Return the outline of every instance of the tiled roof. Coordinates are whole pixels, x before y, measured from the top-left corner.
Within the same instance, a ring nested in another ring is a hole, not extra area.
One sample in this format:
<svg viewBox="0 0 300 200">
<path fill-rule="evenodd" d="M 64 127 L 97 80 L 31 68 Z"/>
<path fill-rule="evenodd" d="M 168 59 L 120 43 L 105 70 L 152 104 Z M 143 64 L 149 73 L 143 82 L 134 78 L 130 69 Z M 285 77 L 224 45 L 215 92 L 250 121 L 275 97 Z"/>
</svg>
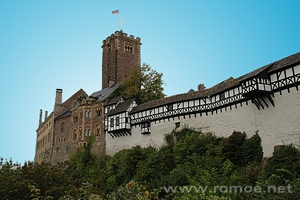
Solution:
<svg viewBox="0 0 300 200">
<path fill-rule="evenodd" d="M 64 113 L 55 118 L 55 120 L 63 118 L 70 116 L 71 116 L 71 111 L 69 110 Z"/>
<path fill-rule="evenodd" d="M 120 95 L 118 96 L 113 98 L 108 102 L 104 105 L 106 106 L 111 105 L 117 103 L 121 98 L 122 100 L 122 95 Z"/>
<path fill-rule="evenodd" d="M 124 112 L 129 108 L 132 103 L 133 103 L 134 99 L 129 99 L 129 100 L 119 103 L 119 105 L 114 109 L 110 111 L 107 115 L 109 116 L 123 112 Z"/>
<path fill-rule="evenodd" d="M 239 84 L 239 79 L 233 79 L 231 76 L 230 78 L 208 89 L 201 91 L 196 91 L 194 92 L 190 91 L 187 93 L 180 94 L 168 97 L 163 98 L 145 103 L 134 107 L 131 113 L 137 112 L 142 110 L 158 106 L 159 105 L 164 105 L 176 102 L 180 102 L 182 101 L 195 99 L 215 94 L 220 93 Z"/>
<path fill-rule="evenodd" d="M 151 108 L 176 102 L 195 99 L 208 96 L 212 96 L 212 95 L 220 93 L 231 88 L 235 87 L 240 84 L 240 82 L 244 81 L 250 78 L 261 75 L 261 74 L 273 72 L 278 69 L 286 67 L 293 64 L 300 63 L 300 53 L 296 53 L 298 54 L 295 54 L 280 60 L 257 69 L 249 73 L 235 79 L 231 77 L 228 79 L 210 88 L 203 91 L 197 91 L 193 92 L 191 89 L 188 93 L 180 94 L 164 98 L 149 102 L 139 105 L 133 108 L 134 109 L 130 112 L 132 113 Z"/>
<path fill-rule="evenodd" d="M 79 97 L 84 97 L 88 96 L 84 90 L 82 89 L 80 89 L 65 101 L 62 104 L 62 109 L 55 115 L 58 116 L 59 116 L 68 111 L 72 108 L 74 107 L 73 101 L 74 102 L 75 100 L 76 102 Z"/>
<path fill-rule="evenodd" d="M 284 68 L 291 65 L 295 64 L 300 63 L 300 52 L 297 53 L 280 60 L 275 62 L 269 71 L 269 73 L 272 72 L 276 71 L 282 68 Z"/>
<path fill-rule="evenodd" d="M 89 96 L 97 98 L 96 102 L 100 102 L 106 100 L 110 95 L 111 94 L 117 89 L 120 84 L 121 83 L 116 83 L 110 87 L 105 88 L 99 91 L 95 92 Z"/>
<path fill-rule="evenodd" d="M 257 76 L 262 73 L 267 72 L 269 69 L 273 64 L 272 62 L 271 64 L 269 64 L 263 67 L 257 69 L 245 75 L 241 76 L 239 81 L 241 82 L 246 80 L 255 76 Z"/>
</svg>

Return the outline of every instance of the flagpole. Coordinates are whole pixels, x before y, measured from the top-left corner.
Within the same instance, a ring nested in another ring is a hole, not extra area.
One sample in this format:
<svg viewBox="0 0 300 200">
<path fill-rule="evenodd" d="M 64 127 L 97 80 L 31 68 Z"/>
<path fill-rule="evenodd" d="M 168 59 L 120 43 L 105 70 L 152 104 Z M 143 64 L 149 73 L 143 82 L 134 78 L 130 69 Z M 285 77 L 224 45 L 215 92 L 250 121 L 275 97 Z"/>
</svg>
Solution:
<svg viewBox="0 0 300 200">
<path fill-rule="evenodd" d="M 119 22 L 120 24 L 120 30 L 122 33 L 122 27 L 125 22 L 120 18 Z M 119 15 L 119 9 L 117 10 L 112 11 L 112 14 L 116 14 Z"/>
</svg>

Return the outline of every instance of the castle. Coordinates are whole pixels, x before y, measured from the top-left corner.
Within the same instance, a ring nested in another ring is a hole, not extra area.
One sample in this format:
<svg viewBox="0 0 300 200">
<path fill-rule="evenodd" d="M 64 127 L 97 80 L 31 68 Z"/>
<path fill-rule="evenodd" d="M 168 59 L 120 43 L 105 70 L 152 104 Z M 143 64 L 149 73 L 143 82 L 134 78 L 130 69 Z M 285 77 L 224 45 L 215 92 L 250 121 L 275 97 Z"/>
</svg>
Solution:
<svg viewBox="0 0 300 200">
<path fill-rule="evenodd" d="M 42 119 L 42 110 L 40 110 L 39 126 L 37 132 L 35 162 L 49 162 L 53 164 L 67 160 L 69 156 L 77 151 L 79 147 L 86 145 L 89 135 L 95 135 L 95 141 L 92 152 L 97 155 L 104 153 L 112 155 L 118 151 L 138 145 L 144 147 L 151 146 L 160 147 L 164 142 L 164 135 L 175 129 L 179 129 L 186 126 L 201 130 L 205 132 L 211 132 L 221 137 L 227 137 L 234 131 L 245 131 L 248 137 L 258 131 L 262 141 L 264 156 L 271 156 L 275 145 L 290 144 L 300 145 L 300 94 L 299 90 L 300 78 L 300 53 L 295 54 L 257 69 L 238 78 L 230 78 L 210 88 L 206 89 L 203 84 L 199 84 L 198 91 L 191 91 L 138 105 L 133 99 L 126 100 L 121 96 L 111 99 L 107 98 L 118 88 L 120 83 L 128 77 L 133 71 L 134 66 L 140 66 L 140 52 L 141 40 L 131 35 L 129 36 L 121 31 L 117 31 L 103 41 L 102 70 L 102 90 L 89 95 L 81 89 L 64 102 L 62 102 L 62 90 L 57 88 L 54 109 L 49 116 L 46 110 L 44 121 Z"/>
</svg>

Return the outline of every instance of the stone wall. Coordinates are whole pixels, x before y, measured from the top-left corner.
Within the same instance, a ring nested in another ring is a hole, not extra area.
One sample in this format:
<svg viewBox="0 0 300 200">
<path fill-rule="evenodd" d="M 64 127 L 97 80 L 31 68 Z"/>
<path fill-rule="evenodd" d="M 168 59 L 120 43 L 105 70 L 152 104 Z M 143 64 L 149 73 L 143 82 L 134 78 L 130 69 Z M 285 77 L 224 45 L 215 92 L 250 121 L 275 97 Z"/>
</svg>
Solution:
<svg viewBox="0 0 300 200">
<path fill-rule="evenodd" d="M 140 60 L 140 48 L 141 42 L 139 37 L 135 38 L 131 35 L 129 36 L 125 33 L 117 31 L 113 34 L 107 38 L 103 41 L 102 50 L 103 48 L 102 57 L 102 88 L 110 87 L 110 83 L 121 83 L 124 79 L 132 74 L 134 67 L 138 67 L 141 65 Z M 127 46 L 131 46 L 130 51 L 126 50 Z"/>
<path fill-rule="evenodd" d="M 199 113 L 195 115 L 188 115 L 162 120 L 154 122 L 151 122 L 151 133 L 145 135 L 141 134 L 141 127 L 138 125 L 132 127 L 132 132 L 131 136 L 113 138 L 108 135 L 106 139 L 107 147 L 107 153 L 111 155 L 123 149 L 126 149 L 136 145 L 139 145 L 143 147 L 152 146 L 160 147 L 164 142 L 164 134 L 170 133 L 175 127 L 175 123 L 180 123 L 179 129 L 186 126 L 201 130 L 204 132 L 211 132 L 220 137 L 226 137 L 232 134 L 233 131 L 237 131 L 246 132 L 248 137 L 251 137 L 258 129 L 262 142 L 264 156 L 271 156 L 275 145 L 288 144 L 292 143 L 300 145 L 300 130 L 299 126 L 300 120 L 300 92 L 294 87 L 290 89 L 290 94 L 287 90 L 283 90 L 281 94 L 278 92 L 274 94 L 274 99 L 275 107 L 272 106 L 259 110 L 250 100 L 241 104 L 237 104 L 237 107 L 233 106 L 231 110 L 228 107 L 227 111 L 223 110 L 223 112 L 203 114 L 201 117 Z"/>
</svg>

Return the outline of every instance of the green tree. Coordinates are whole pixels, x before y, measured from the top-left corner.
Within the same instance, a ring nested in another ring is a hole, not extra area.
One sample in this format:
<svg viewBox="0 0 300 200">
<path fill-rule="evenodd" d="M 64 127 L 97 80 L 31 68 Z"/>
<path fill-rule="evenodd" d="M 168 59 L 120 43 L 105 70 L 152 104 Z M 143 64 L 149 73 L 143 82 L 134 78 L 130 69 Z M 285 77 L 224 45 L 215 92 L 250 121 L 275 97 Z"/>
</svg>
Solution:
<svg viewBox="0 0 300 200">
<path fill-rule="evenodd" d="M 11 161 L 5 163 L 0 170 L 0 198 L 3 199 L 29 199 L 30 195 L 30 191 L 27 185 L 31 182 L 27 179 L 24 179 L 23 173 L 21 169 L 19 168 L 12 170 L 12 166 L 13 168 L 14 166 Z"/>
<path fill-rule="evenodd" d="M 261 144 L 261 139 L 257 131 L 252 137 L 245 140 L 242 146 L 243 160 L 243 164 L 246 165 L 250 163 L 261 163 L 261 162 L 263 158 L 263 150 Z"/>
<path fill-rule="evenodd" d="M 274 174 L 281 176 L 288 180 L 291 180 L 296 177 L 300 177 L 300 151 L 291 145 L 283 145 L 273 152 L 273 156 L 268 159 L 266 165 L 264 169 L 265 178 L 267 179 L 268 178 Z"/>
<path fill-rule="evenodd" d="M 44 197 L 50 196 L 54 198 L 54 199 L 58 199 L 64 195 L 65 194 L 70 192 L 73 188 L 72 181 L 70 177 L 68 177 L 63 168 L 62 168 L 57 165 L 52 165 L 48 163 L 40 163 L 42 164 L 34 163 L 28 163 L 22 167 L 22 171 L 23 175 L 22 178 L 30 181 L 31 185 L 33 185 L 40 190 L 40 195 Z"/>
<path fill-rule="evenodd" d="M 138 165 L 139 162 L 144 159 L 143 156 L 143 150 L 140 146 L 136 146 L 129 149 L 125 149 L 118 152 L 108 161 L 107 166 L 107 177 L 108 175 L 107 183 L 107 187 L 110 191 L 111 190 L 127 183 L 132 180 L 136 172 Z"/>
<path fill-rule="evenodd" d="M 74 179 L 80 181 L 75 185 L 78 186 L 83 182 L 87 181 L 90 172 L 92 172 L 93 165 L 95 164 L 96 158 L 91 152 L 91 149 L 95 140 L 95 136 L 90 136 L 88 139 L 87 144 L 83 147 L 79 148 L 79 149 L 76 154 L 72 155 L 69 160 L 66 164 L 68 167 L 67 173 L 74 178 Z"/>
<path fill-rule="evenodd" d="M 160 149 L 159 150 L 152 147 L 147 147 L 145 152 L 144 150 L 143 157 L 145 159 L 141 160 L 138 164 L 138 167 L 136 173 L 134 177 L 134 180 L 138 182 L 143 183 L 150 189 L 156 189 L 167 184 L 168 182 L 170 172 L 176 167 L 173 157 L 172 152 L 172 150 L 169 145 L 165 145 Z"/>
<path fill-rule="evenodd" d="M 229 137 L 225 139 L 224 143 L 223 152 L 227 159 L 228 158 L 234 164 L 240 166 L 243 164 L 243 144 L 246 139 L 246 134 L 244 133 L 234 131 Z"/>
<path fill-rule="evenodd" d="M 156 71 L 152 69 L 150 65 L 145 63 L 140 67 L 136 66 L 131 76 L 126 79 L 121 83 L 119 87 L 110 97 L 110 99 L 117 96 L 122 95 L 125 99 L 129 99 L 134 98 L 138 104 L 139 104 L 159 99 L 164 97 L 165 95 L 163 92 L 163 82 L 162 78 L 163 74 Z"/>
<path fill-rule="evenodd" d="M 269 192 L 256 194 L 257 199 L 281 199 L 288 200 L 299 199 L 300 193 L 300 151 L 291 145 L 282 145 L 277 149 L 273 152 L 273 156 L 268 159 L 257 184 L 263 188 L 266 192 L 270 187 L 274 187 Z M 275 189 L 279 188 L 279 187 L 284 189 L 281 191 Z"/>
</svg>

